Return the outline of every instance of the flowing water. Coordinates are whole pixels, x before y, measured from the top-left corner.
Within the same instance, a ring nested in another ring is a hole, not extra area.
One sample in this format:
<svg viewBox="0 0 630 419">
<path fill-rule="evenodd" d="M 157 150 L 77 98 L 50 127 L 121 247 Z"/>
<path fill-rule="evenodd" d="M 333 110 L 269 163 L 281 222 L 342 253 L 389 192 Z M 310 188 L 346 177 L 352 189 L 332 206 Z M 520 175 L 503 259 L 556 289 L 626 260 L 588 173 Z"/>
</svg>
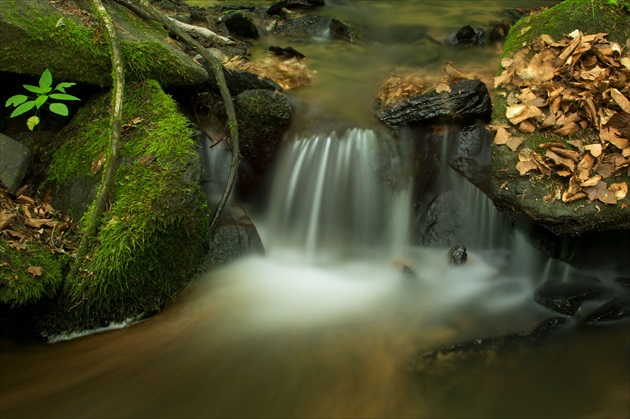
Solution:
<svg viewBox="0 0 630 419">
<path fill-rule="evenodd" d="M 628 417 L 630 374 L 630 337 L 627 328 L 574 329 L 570 323 L 561 337 L 545 345 L 516 349 L 507 356 L 473 359 L 454 370 L 446 360 L 439 374 L 421 375 L 414 362 L 420 354 L 470 339 L 526 331 L 555 314 L 531 301 L 534 288 L 546 279 L 573 276 L 576 269 L 546 258 L 530 246 L 523 233 L 509 230 L 486 198 L 456 178 L 449 180 L 471 210 L 475 239 L 466 266 L 449 266 L 445 249 L 408 246 L 411 180 L 406 175 L 408 151 L 369 129 L 357 129 L 287 141 L 275 171 L 268 214 L 255 219 L 268 252 L 266 257 L 249 257 L 197 278 L 178 300 L 156 316 L 130 327 L 47 345 L 22 345 L 6 341 L 0 349 L 0 417 L 115 418 L 207 417 L 416 418 L 476 417 Z M 359 19 L 377 29 L 416 22 L 434 35 L 471 23 L 483 22 L 505 5 L 524 5 L 506 1 L 400 2 L 376 1 L 327 0 L 332 11 Z M 401 257 L 416 275 L 405 274 L 394 261 Z M 351 74 L 355 69 L 342 56 L 336 66 Z M 304 47 L 325 49 L 319 39 Z M 314 100 L 319 106 L 327 102 L 311 90 Z M 328 47 L 343 56 L 345 46 Z M 321 67 L 322 78 L 336 78 Z M 600 279 L 611 280 L 615 273 L 607 272 Z M 357 72 L 353 83 L 363 83 Z M 341 103 L 352 106 L 354 97 Z M 214 191 L 210 179 L 206 189 Z"/>
</svg>

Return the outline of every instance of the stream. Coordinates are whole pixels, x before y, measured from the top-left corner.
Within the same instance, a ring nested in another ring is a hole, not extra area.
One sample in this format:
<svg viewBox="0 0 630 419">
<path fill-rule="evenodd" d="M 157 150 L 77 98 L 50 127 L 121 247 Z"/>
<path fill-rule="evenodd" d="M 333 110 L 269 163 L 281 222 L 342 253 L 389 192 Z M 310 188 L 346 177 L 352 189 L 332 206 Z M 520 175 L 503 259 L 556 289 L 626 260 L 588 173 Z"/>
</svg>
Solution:
<svg viewBox="0 0 630 419">
<path fill-rule="evenodd" d="M 268 254 L 249 257 L 197 277 L 175 302 L 156 315 L 132 326 L 48 344 L 26 344 L 4 341 L 0 344 L 0 417 L 5 418 L 434 418 L 534 418 L 627 418 L 630 407 L 630 335 L 627 322 L 619 327 L 575 328 L 571 318 L 559 336 L 544 344 L 517 348 L 507 356 L 490 355 L 463 362 L 457 370 L 439 360 L 435 374 L 422 374 L 413 362 L 419 355 L 462 342 L 530 330 L 546 319 L 559 315 L 533 302 L 533 291 L 553 273 L 567 279 L 584 273 L 562 262 L 548 259 L 526 241 L 522 232 L 510 229 L 485 197 L 466 182 L 448 180 L 470 206 L 471 224 L 479 227 L 470 233 L 469 262 L 464 266 L 449 266 L 446 249 L 417 247 L 409 245 L 410 194 L 404 182 L 393 190 L 375 175 L 386 157 L 391 170 L 405 166 L 405 150 L 392 151 L 370 128 L 365 109 L 374 97 L 378 80 L 396 65 L 424 65 L 429 71 L 439 71 L 447 59 L 460 69 L 475 69 L 493 75 L 501 52 L 499 44 L 483 49 L 429 45 L 408 34 L 410 25 L 436 39 L 444 39 L 465 24 L 482 27 L 506 7 L 533 7 L 556 3 L 552 1 L 441 1 L 329 0 L 322 12 L 369 28 L 383 40 L 369 47 L 341 45 L 317 38 L 295 47 L 308 56 L 318 76 L 314 85 L 294 93 L 314 109 L 325 109 L 360 127 L 342 133 L 288 140 L 275 171 L 266 212 L 252 214 Z M 593 265 L 587 273 L 609 283 L 622 274 Z M 413 275 L 402 273 L 397 259 L 413 269 Z M 260 51 L 276 40 L 262 39 Z M 424 61 L 428 53 L 439 58 Z"/>
</svg>

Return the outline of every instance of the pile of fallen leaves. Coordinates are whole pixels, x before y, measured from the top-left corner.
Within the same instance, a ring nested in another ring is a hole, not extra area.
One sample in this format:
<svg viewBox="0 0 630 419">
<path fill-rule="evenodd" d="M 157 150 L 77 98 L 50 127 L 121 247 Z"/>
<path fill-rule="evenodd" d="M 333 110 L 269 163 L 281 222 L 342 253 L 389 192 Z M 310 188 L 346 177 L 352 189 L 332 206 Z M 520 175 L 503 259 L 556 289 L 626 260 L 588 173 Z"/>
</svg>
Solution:
<svg viewBox="0 0 630 419">
<path fill-rule="evenodd" d="M 51 206 L 49 197 L 42 200 L 34 199 L 22 194 L 18 191 L 17 198 L 13 199 L 4 189 L 0 189 L 0 233 L 9 247 L 18 250 L 26 250 L 28 244 L 36 244 L 42 246 L 48 253 L 65 253 L 74 251 L 76 247 L 67 235 L 72 225 L 72 221 L 69 216 L 60 214 Z M 30 266 L 27 272 L 34 276 L 41 276 L 41 267 Z M 1 266 L 8 266 L 9 261 L 3 260 Z"/>
<path fill-rule="evenodd" d="M 511 124 L 491 126 L 497 131 L 494 144 L 505 145 L 520 155 L 516 168 L 522 176 L 533 170 L 545 176 L 557 175 L 568 179 L 568 185 L 558 188 L 547 196 L 567 203 L 586 198 L 591 201 L 598 200 L 607 204 L 616 204 L 628 194 L 627 182 L 606 183 L 614 177 L 625 172 L 630 175 L 629 157 L 630 115 L 630 39 L 624 47 L 615 42 L 607 41 L 605 33 L 586 35 L 576 30 L 559 41 L 555 41 L 548 35 L 542 35 L 534 40 L 531 45 L 518 51 L 512 58 L 506 58 L 501 63 L 505 71 L 495 78 L 495 88 L 503 88 L 506 99 L 506 117 Z M 529 148 L 519 149 L 524 138 L 513 134 L 517 131 L 527 134 L 537 131 L 562 137 L 573 136 L 571 140 L 546 142 L 538 145 L 544 155 Z M 588 133 L 579 139 L 573 134 Z"/>
<path fill-rule="evenodd" d="M 266 77 L 274 81 L 286 91 L 311 84 L 314 72 L 308 68 L 307 63 L 305 58 L 292 57 L 286 59 L 270 54 L 261 59 L 253 60 L 246 60 L 241 57 L 234 57 L 224 62 L 225 68 L 240 71 L 245 71 L 253 73 L 261 77 Z"/>
</svg>

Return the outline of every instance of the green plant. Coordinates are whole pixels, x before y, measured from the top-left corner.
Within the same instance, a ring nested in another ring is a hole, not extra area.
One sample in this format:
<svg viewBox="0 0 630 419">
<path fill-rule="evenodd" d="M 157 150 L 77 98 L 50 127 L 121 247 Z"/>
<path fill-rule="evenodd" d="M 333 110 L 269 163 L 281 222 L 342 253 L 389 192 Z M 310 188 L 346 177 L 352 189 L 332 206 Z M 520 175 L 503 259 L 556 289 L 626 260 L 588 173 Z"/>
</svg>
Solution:
<svg viewBox="0 0 630 419">
<path fill-rule="evenodd" d="M 23 87 L 28 91 L 38 95 L 34 98 L 22 94 L 14 95 L 7 100 L 5 107 L 13 106 L 17 108 L 10 115 L 11 118 L 16 117 L 30 111 L 35 108 L 36 110 L 35 115 L 31 116 L 27 121 L 28 128 L 32 131 L 40 122 L 39 113 L 40 108 L 46 103 L 49 102 L 49 109 L 53 113 L 64 116 L 68 116 L 69 112 L 65 104 L 57 102 L 50 102 L 49 99 L 72 101 L 80 99 L 72 95 L 66 94 L 65 89 L 75 85 L 76 83 L 65 82 L 59 83 L 53 90 L 52 85 L 53 78 L 50 71 L 46 69 L 39 78 L 39 86 L 25 84 Z"/>
</svg>

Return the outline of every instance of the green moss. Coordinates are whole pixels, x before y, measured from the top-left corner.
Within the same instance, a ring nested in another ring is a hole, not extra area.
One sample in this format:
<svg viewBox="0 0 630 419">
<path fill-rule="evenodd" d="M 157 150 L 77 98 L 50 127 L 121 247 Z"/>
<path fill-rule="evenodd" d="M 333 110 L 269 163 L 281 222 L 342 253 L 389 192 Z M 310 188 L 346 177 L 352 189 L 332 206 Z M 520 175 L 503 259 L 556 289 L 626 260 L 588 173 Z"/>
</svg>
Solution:
<svg viewBox="0 0 630 419">
<path fill-rule="evenodd" d="M 62 261 L 55 256 L 47 252 L 36 244 L 28 241 L 23 249 L 17 249 L 10 246 L 4 238 L 0 235 L 0 301 L 9 305 L 15 307 L 35 302 L 43 297 L 51 297 L 55 295 L 62 282 Z M 28 268 L 41 268 L 41 276 L 36 276 L 28 272 Z"/>
<path fill-rule="evenodd" d="M 0 14 L 8 24 L 0 25 L 0 67 L 5 71 L 38 75 L 49 67 L 56 79 L 90 83 L 104 86 L 111 85 L 111 62 L 104 35 L 95 19 L 91 18 L 63 15 L 52 8 L 34 1 L 29 0 L 18 8 L 0 2 Z M 147 23 L 131 14 L 113 2 L 108 9 L 119 30 L 118 34 L 125 61 L 125 73 L 128 81 L 154 79 L 164 84 L 192 84 L 204 82 L 208 76 L 201 66 L 195 64 L 184 52 L 161 41 L 167 38 L 167 32 L 156 22 Z"/>
<path fill-rule="evenodd" d="M 128 84 L 123 109 L 123 130 L 120 165 L 117 172 L 112 206 L 104 216 L 99 234 L 73 283 L 67 285 L 65 292 L 79 328 L 93 327 L 156 310 L 172 299 L 185 287 L 202 260 L 207 246 L 206 232 L 208 217 L 205 199 L 196 179 L 191 174 L 198 162 L 189 122 L 180 114 L 174 101 L 162 91 L 157 82 Z M 92 101 L 79 111 L 70 125 L 58 135 L 66 141 L 55 154 L 48 173 L 51 182 L 61 184 L 70 182 L 78 175 L 92 175 L 92 163 L 104 155 L 110 140 L 108 107 L 111 94 L 106 94 Z M 92 207 L 81 218 L 82 231 L 86 230 Z M 103 168 L 93 176 L 102 176 Z"/>
<path fill-rule="evenodd" d="M 565 0 L 556 6 L 519 20 L 511 29 L 505 43 L 503 56 L 511 56 L 525 44 L 530 44 L 537 37 L 543 34 L 549 34 L 554 40 L 558 40 L 577 28 L 586 33 L 608 33 L 609 40 L 625 44 L 626 39 L 630 38 L 630 14 L 623 4 L 630 4 L 630 2 L 620 2 L 619 6 L 610 5 L 607 0 Z"/>
</svg>

